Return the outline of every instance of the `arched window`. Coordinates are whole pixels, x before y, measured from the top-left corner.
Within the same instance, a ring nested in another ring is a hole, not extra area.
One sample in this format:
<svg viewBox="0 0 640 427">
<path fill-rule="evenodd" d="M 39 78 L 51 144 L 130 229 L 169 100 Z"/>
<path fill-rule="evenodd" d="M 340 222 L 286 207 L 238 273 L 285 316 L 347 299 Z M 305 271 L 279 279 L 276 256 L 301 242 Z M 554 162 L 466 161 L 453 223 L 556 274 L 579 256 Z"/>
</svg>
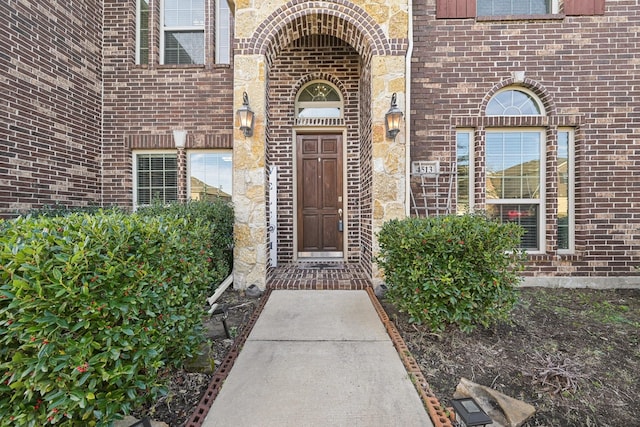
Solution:
<svg viewBox="0 0 640 427">
<path fill-rule="evenodd" d="M 575 131 L 572 122 L 563 120 L 562 116 L 553 117 L 564 124 L 551 130 L 547 115 L 554 112 L 551 102 L 543 104 L 537 95 L 525 87 L 512 85 L 501 89 L 489 99 L 480 121 L 480 133 L 471 128 L 458 128 L 456 133 L 458 181 L 457 206 L 459 212 L 474 210 L 475 197 L 488 215 L 503 222 L 514 222 L 522 226 L 525 231 L 520 246 L 531 253 L 543 254 L 550 248 L 560 254 L 572 254 L 575 250 Z M 555 221 L 555 231 L 550 230 L 547 220 Z M 549 193 L 555 196 L 555 203 L 548 204 Z M 548 112 L 544 106 L 550 105 Z M 548 157 L 555 162 L 547 162 Z"/>
<path fill-rule="evenodd" d="M 522 240 L 522 247 L 532 251 L 542 251 L 544 247 L 544 238 L 545 140 L 545 128 L 535 128 L 511 127 L 511 122 L 507 118 L 505 127 L 487 128 L 485 143 L 486 184 L 485 189 L 486 205 L 488 214 L 505 222 L 516 222 L 526 230 Z M 507 117 L 522 116 L 544 116 L 542 104 L 532 93 L 520 88 L 508 88 L 493 95 L 486 108 L 486 115 Z"/>
<path fill-rule="evenodd" d="M 544 109 L 540 101 L 532 94 L 522 89 L 507 89 L 499 92 L 491 98 L 486 108 L 486 115 L 491 116 L 535 116 L 544 115 Z"/>
<path fill-rule="evenodd" d="M 343 103 L 342 98 L 338 90 L 334 86 L 327 82 L 321 81 L 314 81 L 303 86 L 299 92 L 296 101 L 296 118 L 342 118 L 343 114 Z"/>
</svg>

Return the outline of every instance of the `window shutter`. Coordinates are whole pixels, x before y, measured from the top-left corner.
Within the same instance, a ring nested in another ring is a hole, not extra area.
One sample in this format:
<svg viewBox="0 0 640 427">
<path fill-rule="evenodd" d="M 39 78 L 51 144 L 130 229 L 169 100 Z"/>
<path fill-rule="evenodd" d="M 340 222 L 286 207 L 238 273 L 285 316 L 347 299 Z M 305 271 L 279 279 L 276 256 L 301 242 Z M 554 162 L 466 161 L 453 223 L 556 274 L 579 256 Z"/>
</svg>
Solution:
<svg viewBox="0 0 640 427">
<path fill-rule="evenodd" d="M 436 18 L 474 18 L 476 15 L 476 0 L 436 0 Z"/>
<path fill-rule="evenodd" d="M 565 15 L 573 16 L 582 15 L 604 15 L 605 7 L 605 0 L 565 0 L 564 9 Z"/>
</svg>

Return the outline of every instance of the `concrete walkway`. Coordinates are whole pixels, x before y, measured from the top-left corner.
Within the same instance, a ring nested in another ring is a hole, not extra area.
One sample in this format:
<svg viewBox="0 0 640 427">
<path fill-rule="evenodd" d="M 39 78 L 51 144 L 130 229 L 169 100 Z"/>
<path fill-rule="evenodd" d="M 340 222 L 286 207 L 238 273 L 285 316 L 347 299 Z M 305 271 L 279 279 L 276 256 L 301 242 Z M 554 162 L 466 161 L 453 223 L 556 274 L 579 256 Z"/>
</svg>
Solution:
<svg viewBox="0 0 640 427">
<path fill-rule="evenodd" d="M 433 426 L 425 408 L 374 308 L 366 291 L 338 291 L 274 290 L 246 342 L 204 421 L 203 426 L 265 427 L 310 426 L 334 427 Z"/>
</svg>

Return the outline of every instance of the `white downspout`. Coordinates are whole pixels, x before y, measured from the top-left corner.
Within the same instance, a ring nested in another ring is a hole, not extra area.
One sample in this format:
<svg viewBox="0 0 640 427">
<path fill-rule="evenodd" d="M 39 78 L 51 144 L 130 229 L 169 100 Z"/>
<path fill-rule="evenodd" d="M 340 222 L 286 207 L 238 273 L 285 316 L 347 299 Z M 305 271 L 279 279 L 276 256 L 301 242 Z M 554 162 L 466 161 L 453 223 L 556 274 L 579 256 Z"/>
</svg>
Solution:
<svg viewBox="0 0 640 427">
<path fill-rule="evenodd" d="M 406 57 L 405 74 L 405 129 L 406 133 L 405 140 L 405 212 L 406 216 L 410 216 L 411 208 L 411 184 L 410 180 L 411 176 L 411 143 L 410 139 L 411 131 L 411 124 L 410 120 L 411 110 L 411 67 L 413 48 L 413 4 L 412 0 L 408 0 L 408 44 Z"/>
</svg>

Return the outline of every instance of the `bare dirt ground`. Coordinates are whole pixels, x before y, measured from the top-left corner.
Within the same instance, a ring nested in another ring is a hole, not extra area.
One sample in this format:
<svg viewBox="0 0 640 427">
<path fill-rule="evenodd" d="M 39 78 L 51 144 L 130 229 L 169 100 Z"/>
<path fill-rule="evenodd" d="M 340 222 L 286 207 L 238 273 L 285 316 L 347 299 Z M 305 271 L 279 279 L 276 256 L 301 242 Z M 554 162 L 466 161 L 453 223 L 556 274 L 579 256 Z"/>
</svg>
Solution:
<svg viewBox="0 0 640 427">
<path fill-rule="evenodd" d="M 422 327 L 408 323 L 408 318 L 386 302 L 382 303 L 416 359 L 436 396 L 447 407 L 461 376 L 532 404 L 538 412 L 524 426 L 604 426 L 611 427 L 640 425 L 637 418 L 640 410 L 640 290 L 531 289 L 521 289 L 521 302 L 512 313 L 511 322 L 497 325 L 488 329 L 479 328 L 467 335 L 451 327 L 437 335 Z M 167 373 L 172 377 L 170 393 L 151 408 L 145 408 L 136 415 L 147 415 L 172 427 L 183 427 L 208 385 L 211 375 L 180 370 Z M 229 306 L 228 325 L 233 336 L 237 336 L 249 319 L 258 302 L 232 290 L 226 290 L 221 301 Z M 216 360 L 223 360 L 232 343 L 225 335 L 218 317 L 206 321 Z"/>
<path fill-rule="evenodd" d="M 622 426 L 639 425 L 640 403 L 638 396 L 640 389 L 640 290 L 595 290 L 530 288 L 521 290 L 521 302 L 512 313 L 510 323 L 497 325 L 489 329 L 480 328 L 468 335 L 450 327 L 442 334 L 432 334 L 423 328 L 408 323 L 407 318 L 386 304 L 385 308 L 395 323 L 435 394 L 447 406 L 461 376 L 493 388 L 512 397 L 523 400 L 536 407 L 536 414 L 524 426 Z"/>
</svg>

